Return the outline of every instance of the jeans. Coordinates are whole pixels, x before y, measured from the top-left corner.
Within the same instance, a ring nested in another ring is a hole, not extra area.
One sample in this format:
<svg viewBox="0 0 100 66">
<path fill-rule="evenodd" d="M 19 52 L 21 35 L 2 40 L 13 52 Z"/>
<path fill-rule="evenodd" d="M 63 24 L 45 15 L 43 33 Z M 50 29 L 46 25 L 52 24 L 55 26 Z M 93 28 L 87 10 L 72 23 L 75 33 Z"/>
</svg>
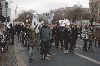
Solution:
<svg viewBox="0 0 100 66">
<path fill-rule="evenodd" d="M 36 50 L 36 48 L 34 47 L 29 47 L 29 57 L 30 59 L 34 58 L 34 54 Z"/>
</svg>

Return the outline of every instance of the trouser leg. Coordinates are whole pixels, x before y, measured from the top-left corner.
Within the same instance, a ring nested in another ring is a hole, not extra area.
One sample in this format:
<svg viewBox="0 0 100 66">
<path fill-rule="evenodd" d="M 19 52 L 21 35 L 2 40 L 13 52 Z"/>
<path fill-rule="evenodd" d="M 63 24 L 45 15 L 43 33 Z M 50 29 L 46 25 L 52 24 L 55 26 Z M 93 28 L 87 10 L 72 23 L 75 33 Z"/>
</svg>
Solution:
<svg viewBox="0 0 100 66">
<path fill-rule="evenodd" d="M 65 39 L 64 42 L 64 46 L 65 50 L 68 50 L 68 42 L 69 44 L 68 40 Z"/>
<path fill-rule="evenodd" d="M 12 40 L 13 46 L 14 44 L 14 35 Z"/>
<path fill-rule="evenodd" d="M 72 51 L 74 51 L 74 43 L 72 42 L 70 42 L 70 46 L 69 50 Z"/>
<path fill-rule="evenodd" d="M 76 40 L 74 39 L 70 39 L 69 41 L 70 45 L 70 49 L 69 47 L 70 52 L 73 52 L 74 50 L 74 48 Z"/>
<path fill-rule="evenodd" d="M 18 39 L 19 41 L 19 34 L 17 32 Z"/>
<path fill-rule="evenodd" d="M 31 47 L 29 47 L 29 58 L 32 59 L 33 55 L 33 48 Z"/>
<path fill-rule="evenodd" d="M 97 47 L 97 37 L 94 42 L 95 42 L 95 47 Z"/>
<path fill-rule="evenodd" d="M 49 40 L 48 44 L 49 42 L 48 53 L 50 56 L 51 54 L 52 44 Z"/>
<path fill-rule="evenodd" d="M 12 41 L 11 44 L 14 45 L 14 35 L 12 35 L 11 38 Z"/>
<path fill-rule="evenodd" d="M 76 48 L 76 41 L 78 40 L 75 40 L 74 44 L 74 48 Z"/>
<path fill-rule="evenodd" d="M 40 50 L 40 54 L 43 59 L 43 47 L 41 47 Z"/>
<path fill-rule="evenodd" d="M 44 58 L 46 58 L 48 53 L 50 53 L 49 50 L 49 41 L 48 41 L 46 42 L 45 43 L 45 47 Z"/>
<path fill-rule="evenodd" d="M 92 41 L 89 41 L 90 44 L 89 45 L 88 49 L 92 48 Z"/>
<path fill-rule="evenodd" d="M 22 44 L 24 44 L 24 37 L 22 35 Z"/>
<path fill-rule="evenodd" d="M 45 46 L 43 41 L 41 41 L 40 48 L 41 46 L 40 50 L 40 54 L 43 59 L 44 57 L 44 53 L 45 52 L 44 48 L 45 50 L 44 46 Z"/>
<path fill-rule="evenodd" d="M 64 45 L 63 44 L 63 39 L 60 39 L 61 47 L 62 49 Z"/>
<path fill-rule="evenodd" d="M 76 41 L 78 40 L 74 39 L 76 40 L 73 40 L 72 44 L 73 42 L 73 51 L 75 47 L 76 49 Z"/>
<path fill-rule="evenodd" d="M 83 50 L 87 50 L 87 40 L 84 40 L 84 43 Z"/>
<path fill-rule="evenodd" d="M 22 39 L 22 37 L 21 33 L 19 37 L 20 39 L 20 43 Z"/>
<path fill-rule="evenodd" d="M 57 39 L 55 39 L 55 45 L 58 50 L 59 43 L 59 40 Z"/>
</svg>

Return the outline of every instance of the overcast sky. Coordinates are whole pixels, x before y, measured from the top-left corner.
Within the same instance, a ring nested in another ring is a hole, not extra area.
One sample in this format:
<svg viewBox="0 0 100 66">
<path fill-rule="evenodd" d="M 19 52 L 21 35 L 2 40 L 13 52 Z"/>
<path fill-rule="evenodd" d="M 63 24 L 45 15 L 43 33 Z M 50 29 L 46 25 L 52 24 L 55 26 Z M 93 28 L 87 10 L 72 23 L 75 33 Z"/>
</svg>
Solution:
<svg viewBox="0 0 100 66">
<path fill-rule="evenodd" d="M 33 10 L 36 10 L 38 13 L 44 13 L 50 11 L 52 9 L 54 10 L 54 9 L 57 9 L 57 8 L 62 8 L 62 7 L 72 7 L 74 5 L 78 3 L 81 4 L 83 7 L 89 7 L 89 0 L 12 0 L 13 2 L 11 6 L 13 11 L 12 11 L 14 16 L 14 9 L 15 9 L 16 4 L 18 6 L 18 12 L 19 12 L 24 9 L 24 10 L 33 9 Z M 8 0 L 9 1 L 9 0 Z M 10 1 L 11 1 L 11 0 Z"/>
<path fill-rule="evenodd" d="M 83 5 L 83 7 L 89 7 L 89 3 L 88 5 L 89 1 L 90 0 L 13 0 L 14 5 L 18 5 L 18 10 L 27 9 L 27 10 L 30 9 L 36 10 L 39 14 L 40 13 L 46 12 L 52 9 L 55 9 L 63 7 L 68 7 L 66 6 L 70 7 L 78 3 Z"/>
</svg>

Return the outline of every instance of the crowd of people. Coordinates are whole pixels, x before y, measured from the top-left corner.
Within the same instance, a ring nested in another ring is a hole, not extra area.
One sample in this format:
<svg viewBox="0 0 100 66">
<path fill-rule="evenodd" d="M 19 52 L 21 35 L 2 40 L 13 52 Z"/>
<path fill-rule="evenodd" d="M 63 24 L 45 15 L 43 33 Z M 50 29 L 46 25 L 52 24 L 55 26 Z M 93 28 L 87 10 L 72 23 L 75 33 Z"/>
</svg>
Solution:
<svg viewBox="0 0 100 66">
<path fill-rule="evenodd" d="M 84 43 L 83 47 L 83 51 L 88 52 L 88 50 L 92 49 L 93 51 L 92 45 L 95 39 L 96 39 L 95 36 L 94 31 L 94 27 L 90 25 L 91 26 L 87 26 L 87 24 L 83 30 L 82 29 L 77 27 L 78 26 L 74 24 L 62 26 L 61 27 L 59 23 L 57 23 L 52 29 L 48 22 L 44 22 L 44 24 L 42 26 L 38 27 L 39 31 L 39 33 L 36 33 L 35 30 L 37 28 L 33 28 L 32 25 L 29 24 L 25 25 L 18 24 L 14 25 L 15 26 L 10 25 L 10 29 L 7 29 L 7 32 L 8 30 L 11 34 L 12 42 L 12 46 L 14 43 L 14 35 L 16 34 L 18 38 L 18 39 L 22 44 L 22 46 L 26 46 L 29 52 L 29 58 L 32 59 L 33 59 L 34 51 L 33 53 L 34 49 L 34 48 L 38 47 L 38 48 L 40 51 L 41 58 L 44 59 L 46 58 L 48 54 L 51 55 L 52 55 L 50 48 L 54 45 L 54 47 L 58 50 L 60 47 L 64 52 L 64 54 L 66 54 L 70 52 L 70 53 L 74 53 L 74 49 L 76 48 L 76 42 L 78 38 L 81 38 L 82 39 Z M 99 41 L 98 40 L 98 45 L 100 45 Z M 89 44 L 88 46 L 88 42 L 89 40 Z"/>
<path fill-rule="evenodd" d="M 93 33 L 94 29 L 92 26 L 85 26 L 85 27 L 82 31 L 81 29 L 77 27 L 78 26 L 74 24 L 62 26 L 61 27 L 59 23 L 57 24 L 52 28 L 49 26 L 48 22 L 44 22 L 44 26 L 43 24 L 42 27 L 39 27 L 39 34 L 37 34 L 36 34 L 35 29 L 35 28 L 33 29 L 31 25 L 25 25 L 27 26 L 21 25 L 19 24 L 15 26 L 16 33 L 18 37 L 18 41 L 19 39 L 21 43 L 22 41 L 22 45 L 27 46 L 30 51 L 30 47 L 32 47 L 31 50 L 34 50 L 34 47 L 39 46 L 40 50 L 40 54 L 42 59 L 45 59 L 47 56 L 47 54 L 52 55 L 51 50 L 50 52 L 50 47 L 51 49 L 53 42 L 54 44 L 56 49 L 58 50 L 58 48 L 60 48 L 65 51 L 64 52 L 66 55 L 69 52 L 74 53 L 74 49 L 76 48 L 76 42 L 78 38 L 79 34 L 80 36 L 80 37 L 84 42 L 83 51 L 88 52 L 88 50 L 92 48 L 92 43 L 94 39 L 95 38 Z M 87 44 L 88 40 L 90 44 L 89 45 L 88 47 L 88 42 Z M 37 35 L 38 35 L 38 39 L 39 38 L 37 41 Z M 26 32 L 26 36 L 25 34 Z M 31 55 L 31 52 L 30 53 Z"/>
</svg>

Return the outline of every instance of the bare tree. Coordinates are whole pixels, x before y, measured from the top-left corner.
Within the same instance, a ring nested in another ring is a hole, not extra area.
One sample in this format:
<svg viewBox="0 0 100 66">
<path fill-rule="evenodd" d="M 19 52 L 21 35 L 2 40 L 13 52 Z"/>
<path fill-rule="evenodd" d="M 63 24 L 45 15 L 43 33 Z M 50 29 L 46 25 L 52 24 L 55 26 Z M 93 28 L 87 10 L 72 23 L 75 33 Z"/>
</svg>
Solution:
<svg viewBox="0 0 100 66">
<path fill-rule="evenodd" d="M 89 18 L 89 8 L 83 8 L 81 5 L 77 4 L 72 7 L 61 8 L 55 11 L 54 13 L 54 17 L 53 22 L 59 21 L 61 19 L 68 19 L 74 21 L 72 22 L 83 19 L 86 20 L 90 19 Z"/>
<path fill-rule="evenodd" d="M 17 19 L 15 19 L 15 21 L 27 23 L 26 22 L 27 19 L 29 24 L 30 23 L 32 22 L 32 13 L 33 13 L 36 11 L 32 10 L 25 11 L 24 10 L 19 14 Z"/>
</svg>

